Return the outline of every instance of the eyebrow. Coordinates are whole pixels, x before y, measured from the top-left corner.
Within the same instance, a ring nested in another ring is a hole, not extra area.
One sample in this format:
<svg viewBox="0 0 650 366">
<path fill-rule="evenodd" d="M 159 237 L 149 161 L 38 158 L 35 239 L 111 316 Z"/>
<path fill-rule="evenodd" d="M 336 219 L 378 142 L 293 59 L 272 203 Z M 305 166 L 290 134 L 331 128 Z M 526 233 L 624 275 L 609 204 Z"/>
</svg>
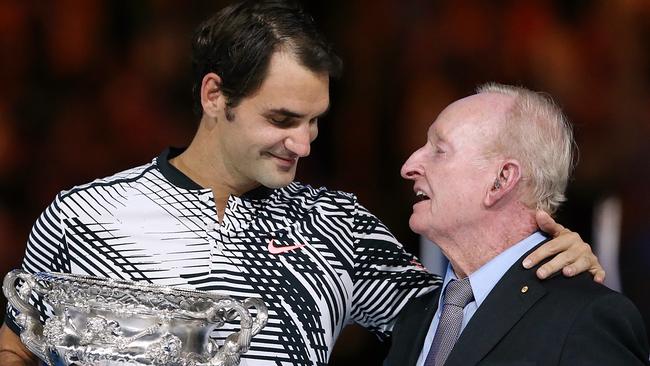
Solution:
<svg viewBox="0 0 650 366">
<path fill-rule="evenodd" d="M 294 118 L 301 118 L 305 117 L 305 114 L 300 113 L 284 108 L 280 108 L 276 109 L 273 109 L 269 110 L 269 113 L 279 114 L 287 117 Z M 330 106 L 328 105 L 326 110 L 320 114 L 315 117 L 317 118 L 321 118 L 323 117 L 329 112 Z"/>
<path fill-rule="evenodd" d="M 449 145 L 449 143 L 445 136 L 436 131 L 430 131 L 432 132 L 427 134 L 427 139 L 431 141 L 432 142 L 438 142 L 442 143 L 446 145 Z"/>
</svg>

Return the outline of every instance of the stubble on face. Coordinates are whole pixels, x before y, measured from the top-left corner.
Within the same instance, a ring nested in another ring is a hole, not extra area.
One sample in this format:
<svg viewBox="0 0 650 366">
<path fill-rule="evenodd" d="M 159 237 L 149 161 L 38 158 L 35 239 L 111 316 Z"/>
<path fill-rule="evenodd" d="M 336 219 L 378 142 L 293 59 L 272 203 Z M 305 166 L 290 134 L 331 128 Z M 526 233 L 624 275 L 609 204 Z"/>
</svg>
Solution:
<svg viewBox="0 0 650 366">
<path fill-rule="evenodd" d="M 218 147 L 227 173 L 238 186 L 257 186 L 262 185 L 272 188 L 279 188 L 287 185 L 294 181 L 298 159 L 309 155 L 309 145 L 316 138 L 317 130 L 316 119 L 326 111 L 329 105 L 329 75 L 315 73 L 300 65 L 292 54 L 285 52 L 276 52 L 271 59 L 268 73 L 259 90 L 242 100 L 237 107 L 231 109 L 232 121 L 225 121 L 219 132 Z"/>
</svg>

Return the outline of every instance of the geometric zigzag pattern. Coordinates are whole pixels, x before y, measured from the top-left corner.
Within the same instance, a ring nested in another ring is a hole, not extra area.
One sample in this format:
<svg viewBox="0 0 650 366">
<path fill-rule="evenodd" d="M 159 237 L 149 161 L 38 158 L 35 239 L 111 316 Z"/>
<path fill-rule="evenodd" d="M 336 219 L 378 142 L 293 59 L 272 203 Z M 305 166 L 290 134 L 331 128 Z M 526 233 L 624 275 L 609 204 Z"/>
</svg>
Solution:
<svg viewBox="0 0 650 366">
<path fill-rule="evenodd" d="M 428 291 L 440 284 L 440 279 L 423 270 L 412 255 L 406 253 L 384 225 L 357 202 L 355 196 L 347 193 L 314 188 L 295 182 L 284 188 L 271 190 L 260 188 L 241 197 L 230 197 L 222 223 L 218 222 L 212 192 L 190 182 L 168 163 L 169 150 L 150 163 L 62 192 L 37 220 L 30 234 L 22 268 L 30 272 L 54 271 L 148 282 L 163 285 L 221 293 L 237 298 L 260 297 L 269 309 L 269 323 L 252 341 L 250 349 L 242 358 L 242 365 L 326 365 L 336 339 L 345 325 L 355 322 L 383 337 L 389 333 L 393 320 L 408 299 Z M 235 328 L 237 324 L 228 324 L 211 334 L 219 343 Z M 305 245 L 294 250 L 273 254 L 267 249 L 271 240 L 274 246 Z M 49 315 L 48 305 L 35 300 L 44 318 Z M 9 308 L 7 320 L 13 322 L 16 310 Z"/>
</svg>

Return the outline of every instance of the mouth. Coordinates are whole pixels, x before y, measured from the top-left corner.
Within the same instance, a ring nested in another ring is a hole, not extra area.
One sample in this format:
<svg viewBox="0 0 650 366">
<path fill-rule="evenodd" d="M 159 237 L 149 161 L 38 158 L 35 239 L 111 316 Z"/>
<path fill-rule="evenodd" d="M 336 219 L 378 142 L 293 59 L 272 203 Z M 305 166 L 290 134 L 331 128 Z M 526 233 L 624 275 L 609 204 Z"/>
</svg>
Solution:
<svg viewBox="0 0 650 366">
<path fill-rule="evenodd" d="M 267 153 L 268 156 L 277 160 L 280 165 L 285 166 L 292 166 L 297 162 L 297 158 L 291 157 L 285 157 L 281 156 L 271 153 Z"/>
<path fill-rule="evenodd" d="M 423 192 L 419 190 L 418 189 L 415 193 L 416 199 L 416 203 L 417 203 L 428 200 L 430 199 L 428 195 Z"/>
</svg>

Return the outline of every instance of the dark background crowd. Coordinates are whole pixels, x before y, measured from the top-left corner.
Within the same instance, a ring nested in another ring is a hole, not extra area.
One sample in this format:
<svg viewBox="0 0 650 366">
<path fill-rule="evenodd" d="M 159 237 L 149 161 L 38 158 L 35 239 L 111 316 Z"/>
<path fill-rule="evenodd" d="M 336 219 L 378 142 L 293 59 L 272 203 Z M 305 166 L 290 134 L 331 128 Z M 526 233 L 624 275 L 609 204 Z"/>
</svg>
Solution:
<svg viewBox="0 0 650 366">
<path fill-rule="evenodd" d="M 594 209 L 603 200 L 615 198 L 621 213 L 618 259 L 622 288 L 650 322 L 649 269 L 650 260 L 650 4 L 648 0 L 477 0 L 455 1 L 413 0 L 336 0 L 305 3 L 345 62 L 344 76 L 332 85 L 332 110 L 324 120 L 310 157 L 300 162 L 298 180 L 356 193 L 363 204 L 380 217 L 411 251 L 418 252 L 418 238 L 407 229 L 413 196 L 410 184 L 400 179 L 399 168 L 410 153 L 425 142 L 425 131 L 441 109 L 454 100 L 472 93 L 476 85 L 489 81 L 520 85 L 552 94 L 574 124 L 581 157 L 568 192 L 569 200 L 559 214 L 559 221 L 592 242 Z M 0 0 L 0 274 L 19 266 L 31 224 L 60 190 L 149 161 L 167 146 L 187 146 L 198 122 L 191 109 L 189 46 L 193 28 L 206 17 L 223 6 L 227 1 L 135 0 Z M 371 363 L 382 356 L 373 337 L 353 326 L 343 334 L 331 362 L 336 365 Z"/>
</svg>

